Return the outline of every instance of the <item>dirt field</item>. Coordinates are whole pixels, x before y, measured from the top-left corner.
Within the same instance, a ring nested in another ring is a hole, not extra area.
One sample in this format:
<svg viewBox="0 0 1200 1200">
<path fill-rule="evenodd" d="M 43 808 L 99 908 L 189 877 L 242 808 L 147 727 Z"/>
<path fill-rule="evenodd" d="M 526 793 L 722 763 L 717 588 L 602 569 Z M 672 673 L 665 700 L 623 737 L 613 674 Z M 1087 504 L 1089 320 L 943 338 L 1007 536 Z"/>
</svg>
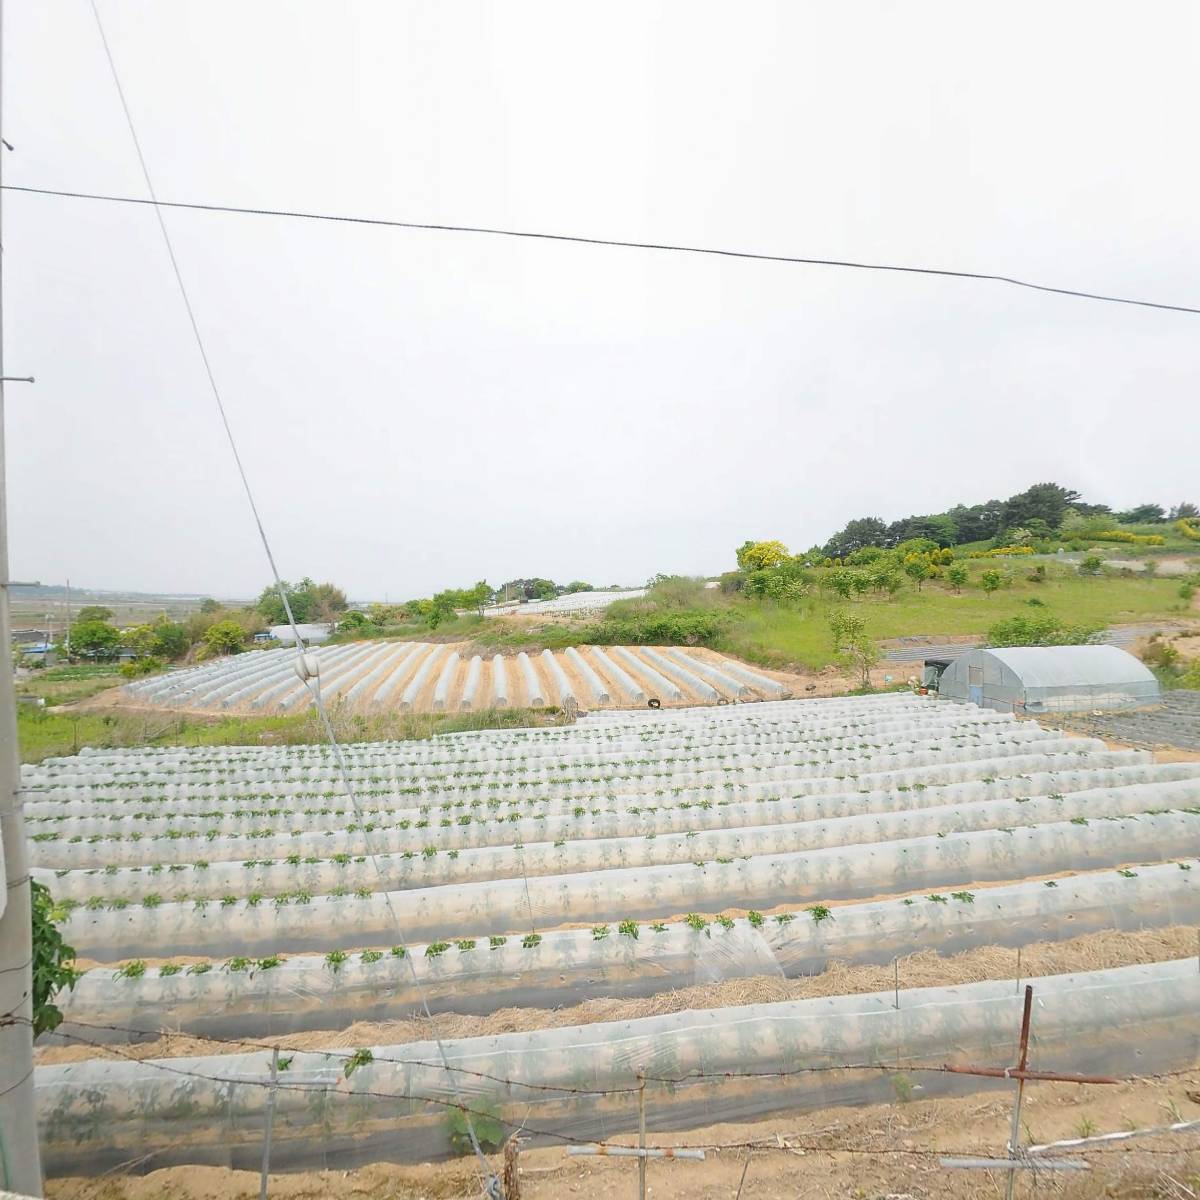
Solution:
<svg viewBox="0 0 1200 1200">
<path fill-rule="evenodd" d="M 1200 752 L 1200 692 L 1178 690 L 1164 692 L 1162 706 L 1154 709 L 1096 714 L 1038 715 L 1039 724 L 1138 748 L 1158 749 L 1168 747 L 1191 752 Z"/>
</svg>

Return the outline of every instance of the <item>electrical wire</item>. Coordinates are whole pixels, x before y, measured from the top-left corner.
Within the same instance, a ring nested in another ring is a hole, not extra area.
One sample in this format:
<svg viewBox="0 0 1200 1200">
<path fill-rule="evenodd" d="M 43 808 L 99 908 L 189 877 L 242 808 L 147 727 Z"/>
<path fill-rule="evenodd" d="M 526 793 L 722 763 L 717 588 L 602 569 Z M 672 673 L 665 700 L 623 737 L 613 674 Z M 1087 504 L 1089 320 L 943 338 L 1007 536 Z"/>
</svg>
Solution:
<svg viewBox="0 0 1200 1200">
<path fill-rule="evenodd" d="M 305 211 L 195 202 L 169 201 L 100 193 L 4 184 L 2 190 L 67 198 L 205 212 L 263 216 L 431 232 L 456 233 L 707 256 L 855 270 L 918 275 L 996 283 L 1069 297 L 1196 315 L 1200 315 L 1200 308 L 1039 283 L 1000 273 L 766 253 L 674 243 L 647 242 L 496 227 L 408 221 Z"/>
<path fill-rule="evenodd" d="M 233 432 L 163 215 L 109 43 L 96 0 L 89 0 L 104 51 L 172 268 L 204 367 L 274 580 L 275 585 L 294 637 L 297 656 L 297 673 L 312 697 L 338 765 L 340 776 L 361 823 L 366 821 L 354 789 L 347 764 L 320 693 L 319 675 L 314 685 L 307 667 L 304 646 Z M 500 1182 L 492 1171 L 477 1137 L 470 1110 L 460 1102 L 458 1106 L 463 1112 L 465 1127 L 479 1166 L 481 1187 L 485 1195 L 499 1198 Z M 445 1068 L 449 1071 L 449 1062 L 416 970 L 410 959 L 412 977 Z M 379 878 L 385 879 L 385 873 L 368 839 L 368 852 Z M 401 943 L 405 940 L 390 897 L 384 894 Z"/>
</svg>

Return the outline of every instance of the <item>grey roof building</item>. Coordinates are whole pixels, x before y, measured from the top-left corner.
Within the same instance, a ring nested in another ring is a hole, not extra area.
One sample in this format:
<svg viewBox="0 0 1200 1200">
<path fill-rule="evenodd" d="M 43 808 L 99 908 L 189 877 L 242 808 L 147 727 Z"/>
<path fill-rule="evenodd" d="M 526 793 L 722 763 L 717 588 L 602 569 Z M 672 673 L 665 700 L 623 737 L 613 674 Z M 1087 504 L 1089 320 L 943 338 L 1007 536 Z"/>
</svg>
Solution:
<svg viewBox="0 0 1200 1200">
<path fill-rule="evenodd" d="M 970 702 L 999 711 L 1038 712 L 1117 709 L 1153 705 L 1161 700 L 1159 684 L 1148 668 L 1125 650 L 1107 645 L 975 648 L 946 664 L 936 683 L 941 697 Z"/>
</svg>

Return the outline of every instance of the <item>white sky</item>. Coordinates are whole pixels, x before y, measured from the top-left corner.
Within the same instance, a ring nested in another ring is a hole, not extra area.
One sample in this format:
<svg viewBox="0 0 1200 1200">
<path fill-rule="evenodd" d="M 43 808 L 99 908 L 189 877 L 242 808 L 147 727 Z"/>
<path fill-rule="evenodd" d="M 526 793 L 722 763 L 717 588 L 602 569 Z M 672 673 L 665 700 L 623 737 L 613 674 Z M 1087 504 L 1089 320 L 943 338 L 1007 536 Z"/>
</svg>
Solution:
<svg viewBox="0 0 1200 1200">
<path fill-rule="evenodd" d="M 638 584 L 654 571 L 708 573 L 732 567 L 732 548 L 746 537 L 776 537 L 803 549 L 856 515 L 899 516 L 1003 496 L 1048 478 L 1115 505 L 1200 499 L 1200 318 L 1043 295 L 995 285 L 501 239 L 178 212 L 166 217 L 283 574 L 335 579 L 355 596 L 403 598 L 444 586 L 530 574 Z M 1200 95 L 1200 11 L 1191 3 L 764 3 L 370 3 L 365 0 L 100 0 L 106 27 L 160 197 L 995 271 L 1073 287 L 1200 306 L 1200 162 L 1192 145 Z M 5 371 L 39 378 L 8 389 L 9 512 L 13 577 L 98 586 L 247 595 L 269 576 L 150 210 L 5 192 Z M 87 0 L 8 0 L 4 46 L 5 182 L 143 196 L 145 192 Z"/>
</svg>

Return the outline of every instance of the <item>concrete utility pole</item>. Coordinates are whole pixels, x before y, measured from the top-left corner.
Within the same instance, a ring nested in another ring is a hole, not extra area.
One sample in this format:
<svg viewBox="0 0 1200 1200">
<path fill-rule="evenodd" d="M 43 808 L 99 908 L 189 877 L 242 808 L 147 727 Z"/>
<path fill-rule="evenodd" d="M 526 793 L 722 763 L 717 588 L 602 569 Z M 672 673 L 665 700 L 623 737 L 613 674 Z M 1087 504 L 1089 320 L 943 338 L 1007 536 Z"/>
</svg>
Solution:
<svg viewBox="0 0 1200 1200">
<path fill-rule="evenodd" d="M 18 794 L 20 778 L 11 646 L 4 431 L 3 330 L 2 314 L 3 236 L 0 232 L 0 651 L 4 655 L 0 668 L 0 841 L 3 851 L 5 895 L 0 898 L 0 1134 L 0 1189 L 32 1196 L 43 1195 L 34 1094 L 32 1050 L 32 937 L 31 894 L 21 799 Z M 3 4 L 0 0 L 0 114 L 2 110 L 3 70 Z M 0 145 L 0 176 L 6 149 Z"/>
</svg>

